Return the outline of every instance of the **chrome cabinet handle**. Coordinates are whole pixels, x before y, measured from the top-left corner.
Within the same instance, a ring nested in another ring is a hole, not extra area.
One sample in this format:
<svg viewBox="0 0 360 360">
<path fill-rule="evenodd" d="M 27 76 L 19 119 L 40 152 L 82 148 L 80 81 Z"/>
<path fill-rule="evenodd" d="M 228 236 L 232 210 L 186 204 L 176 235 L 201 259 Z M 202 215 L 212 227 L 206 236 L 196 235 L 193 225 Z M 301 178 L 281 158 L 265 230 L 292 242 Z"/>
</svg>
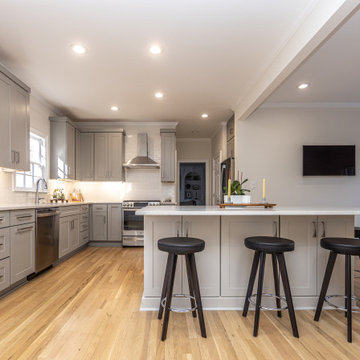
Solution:
<svg viewBox="0 0 360 360">
<path fill-rule="evenodd" d="M 326 237 L 326 231 L 325 222 L 323 221 L 321 221 L 322 227 L 322 231 L 323 229 L 321 237 L 323 238 Z"/>
<path fill-rule="evenodd" d="M 311 222 L 313 223 L 313 230 L 314 228 L 313 233 L 313 238 L 316 238 L 317 236 L 317 228 L 316 221 Z"/>
<path fill-rule="evenodd" d="M 11 163 L 15 163 L 16 159 L 15 151 L 13 149 L 11 152 Z"/>
<path fill-rule="evenodd" d="M 16 152 L 16 163 L 19 163 L 20 161 L 20 153 L 18 152 Z"/>
<path fill-rule="evenodd" d="M 33 217 L 33 215 L 20 215 L 15 217 L 20 220 L 20 219 L 24 219 Z"/>
<path fill-rule="evenodd" d="M 33 229 L 33 226 L 28 226 L 30 227 L 26 227 L 19 229 L 17 229 L 17 231 L 18 233 L 25 232 L 29 231 Z"/>
<path fill-rule="evenodd" d="M 277 221 L 275 221 L 273 222 L 274 230 L 274 237 L 278 237 L 278 230 Z"/>
</svg>

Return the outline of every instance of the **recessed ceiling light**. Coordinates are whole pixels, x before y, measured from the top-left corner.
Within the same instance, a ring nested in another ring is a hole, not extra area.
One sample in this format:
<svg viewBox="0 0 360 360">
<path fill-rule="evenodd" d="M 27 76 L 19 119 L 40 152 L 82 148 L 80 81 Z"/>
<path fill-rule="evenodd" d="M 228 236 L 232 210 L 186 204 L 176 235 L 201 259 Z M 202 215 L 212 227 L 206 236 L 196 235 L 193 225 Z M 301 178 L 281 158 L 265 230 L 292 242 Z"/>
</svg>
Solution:
<svg viewBox="0 0 360 360">
<path fill-rule="evenodd" d="M 155 96 L 157 99 L 162 99 L 164 96 L 165 95 L 161 92 L 157 92 L 156 91 Z"/>
<path fill-rule="evenodd" d="M 206 113 L 204 113 L 200 116 L 203 118 L 207 118 L 210 116 Z"/>
<path fill-rule="evenodd" d="M 86 53 L 87 51 L 86 47 L 80 44 L 74 44 L 72 45 L 71 46 L 72 50 L 77 54 L 82 55 Z"/>
<path fill-rule="evenodd" d="M 309 84 L 307 83 L 302 83 L 297 86 L 298 88 L 298 89 L 302 90 L 305 89 L 309 87 Z"/>
<path fill-rule="evenodd" d="M 151 46 L 149 50 L 151 54 L 156 55 L 158 55 L 162 53 L 162 49 L 161 47 L 157 45 L 152 45 L 154 46 Z"/>
<path fill-rule="evenodd" d="M 119 110 L 118 106 L 114 105 L 112 107 L 111 105 L 111 110 L 114 111 L 118 111 Z"/>
</svg>

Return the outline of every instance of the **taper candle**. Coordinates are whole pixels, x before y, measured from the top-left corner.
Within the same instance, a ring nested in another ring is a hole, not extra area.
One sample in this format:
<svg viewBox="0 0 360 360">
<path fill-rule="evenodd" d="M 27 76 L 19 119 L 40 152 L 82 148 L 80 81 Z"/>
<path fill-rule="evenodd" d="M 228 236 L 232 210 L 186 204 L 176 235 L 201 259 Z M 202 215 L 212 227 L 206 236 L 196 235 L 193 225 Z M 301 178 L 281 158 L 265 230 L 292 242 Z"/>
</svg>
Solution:
<svg viewBox="0 0 360 360">
<path fill-rule="evenodd" d="M 263 197 L 262 195 L 264 201 L 266 198 L 266 180 L 267 179 L 263 178 Z"/>
<path fill-rule="evenodd" d="M 230 199 L 231 193 L 231 180 L 229 177 L 228 182 L 228 196 Z"/>
</svg>

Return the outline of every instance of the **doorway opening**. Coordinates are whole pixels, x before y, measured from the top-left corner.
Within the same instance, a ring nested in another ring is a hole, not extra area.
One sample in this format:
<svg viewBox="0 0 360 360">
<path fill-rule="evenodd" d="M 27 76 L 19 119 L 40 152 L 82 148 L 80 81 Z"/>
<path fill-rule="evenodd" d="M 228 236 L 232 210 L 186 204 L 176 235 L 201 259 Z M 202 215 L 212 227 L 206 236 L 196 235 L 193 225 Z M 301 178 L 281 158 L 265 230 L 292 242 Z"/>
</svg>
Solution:
<svg viewBox="0 0 360 360">
<path fill-rule="evenodd" d="M 181 205 L 205 205 L 206 201 L 206 162 L 187 162 L 185 163 L 180 163 L 180 192 L 179 190 L 180 197 L 179 201 Z"/>
</svg>

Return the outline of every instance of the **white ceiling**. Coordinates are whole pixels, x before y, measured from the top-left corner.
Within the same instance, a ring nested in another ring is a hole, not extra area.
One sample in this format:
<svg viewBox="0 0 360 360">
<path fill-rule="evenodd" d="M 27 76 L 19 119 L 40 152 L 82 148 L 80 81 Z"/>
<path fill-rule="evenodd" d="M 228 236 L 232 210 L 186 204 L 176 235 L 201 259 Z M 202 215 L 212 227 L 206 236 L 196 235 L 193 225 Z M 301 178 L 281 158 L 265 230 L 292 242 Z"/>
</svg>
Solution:
<svg viewBox="0 0 360 360">
<path fill-rule="evenodd" d="M 320 106 L 332 105 L 345 106 L 355 106 L 360 107 L 360 12 L 358 11 L 331 37 L 289 77 L 285 81 L 267 100 L 267 104 L 280 103 L 289 103 L 293 104 L 306 103 L 310 103 Z M 305 90 L 301 90 L 297 89 L 297 85 L 303 82 L 307 82 L 311 85 Z"/>
<path fill-rule="evenodd" d="M 65 0 L 39 1 L 1 0 L 0 43 L 0 61 L 32 88 L 33 92 L 75 119 L 109 119 L 125 121 L 179 121 L 178 132 L 179 137 L 210 137 L 221 121 L 229 118 L 234 107 L 264 71 L 304 19 L 319 1 L 313 0 L 184 0 L 180 1 L 158 0 L 147 1 L 125 0 Z M 80 41 L 88 47 L 88 53 L 81 57 L 74 55 L 69 44 Z M 159 43 L 165 50 L 159 57 L 150 56 L 147 48 L 153 43 Z M 166 93 L 163 100 L 156 100 L 153 95 L 158 89 Z M 111 104 L 117 104 L 120 109 L 116 114 L 109 110 Z M 211 116 L 206 120 L 199 118 L 203 111 Z"/>
</svg>

